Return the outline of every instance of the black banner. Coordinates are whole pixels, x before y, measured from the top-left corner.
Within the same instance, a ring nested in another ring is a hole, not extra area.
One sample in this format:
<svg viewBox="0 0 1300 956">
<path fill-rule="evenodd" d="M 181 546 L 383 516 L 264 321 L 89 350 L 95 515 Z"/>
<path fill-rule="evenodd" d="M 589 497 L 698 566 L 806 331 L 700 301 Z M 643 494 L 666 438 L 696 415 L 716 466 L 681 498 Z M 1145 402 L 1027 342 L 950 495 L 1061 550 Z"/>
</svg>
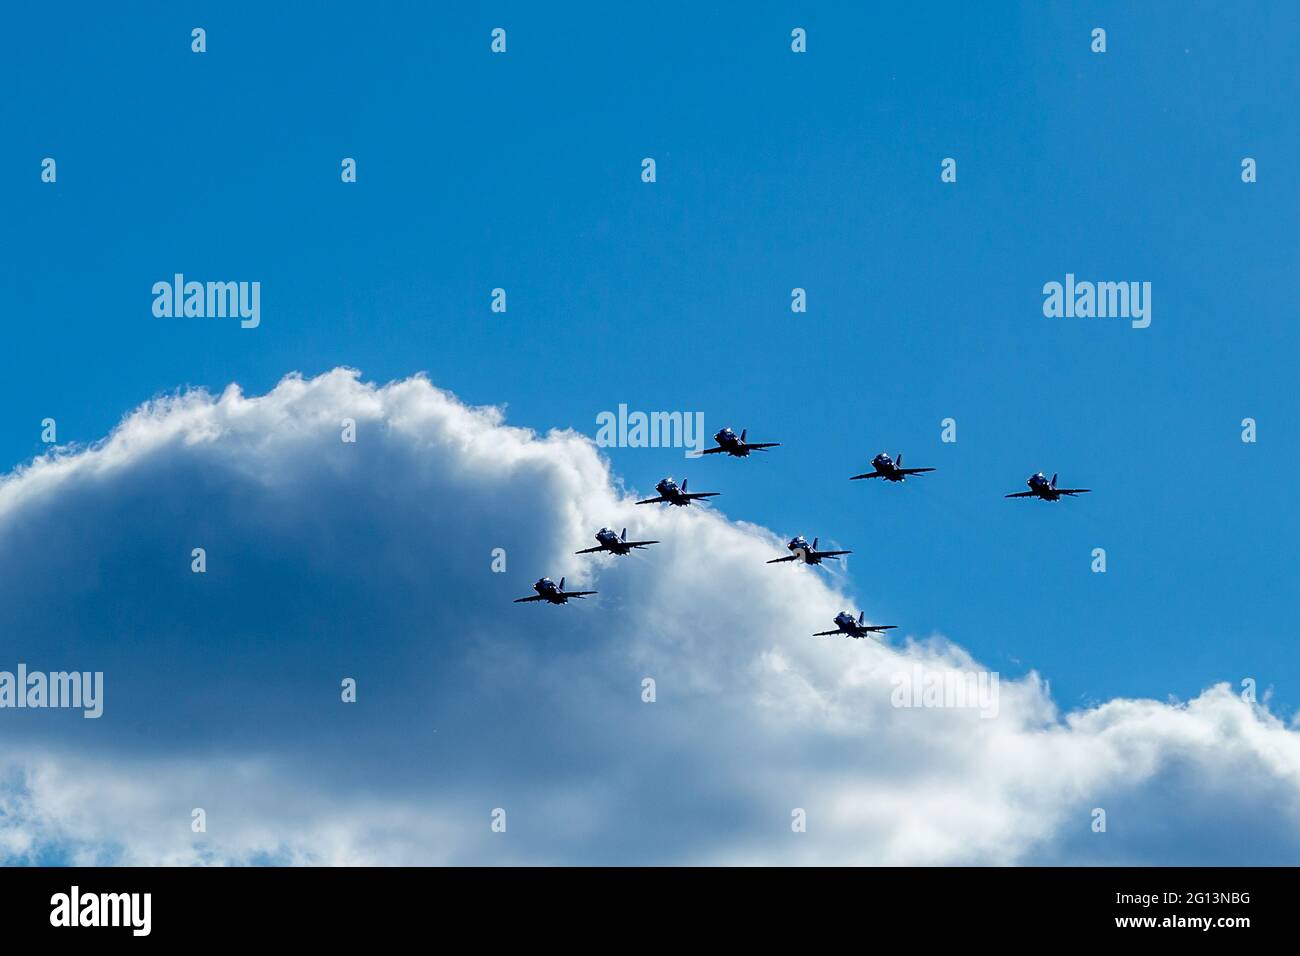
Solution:
<svg viewBox="0 0 1300 956">
<path fill-rule="evenodd" d="M 1026 932 L 1042 939 L 1131 939 L 1140 945 L 1201 940 L 1223 945 L 1279 937 L 1290 925 L 1296 870 L 1219 868 L 969 869 L 136 869 L 29 868 L 0 870 L 0 912 L 7 940 L 74 938 L 81 946 L 112 940 L 214 943 L 289 940 L 296 944 L 397 941 L 423 931 L 468 940 L 538 942 L 589 939 L 609 946 L 620 940 L 684 938 L 766 942 L 788 933 L 851 933 L 864 945 L 884 932 L 907 946 Z"/>
</svg>

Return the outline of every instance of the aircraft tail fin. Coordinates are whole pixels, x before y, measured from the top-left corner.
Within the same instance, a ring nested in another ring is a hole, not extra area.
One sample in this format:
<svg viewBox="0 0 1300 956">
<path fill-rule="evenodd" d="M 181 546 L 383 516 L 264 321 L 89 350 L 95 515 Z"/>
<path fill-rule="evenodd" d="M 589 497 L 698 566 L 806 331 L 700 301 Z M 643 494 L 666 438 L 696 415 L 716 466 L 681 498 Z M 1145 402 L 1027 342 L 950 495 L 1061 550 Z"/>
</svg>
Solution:
<svg viewBox="0 0 1300 956">
<path fill-rule="evenodd" d="M 863 625 L 865 621 L 865 611 L 861 611 L 858 621 L 858 625 Z"/>
<path fill-rule="evenodd" d="M 1054 473 L 1051 481 L 1051 485 L 1054 489 L 1056 487 L 1057 483 L 1058 474 Z"/>
<path fill-rule="evenodd" d="M 902 453 L 898 453 L 896 457 L 895 463 L 897 467 L 902 468 L 903 458 Z"/>
<path fill-rule="evenodd" d="M 622 541 L 626 541 L 626 537 L 627 531 L 626 526 L 622 531 L 621 539 Z"/>
<path fill-rule="evenodd" d="M 681 489 L 683 493 L 687 492 L 687 487 L 688 479 L 684 478 L 682 482 Z"/>
<path fill-rule="evenodd" d="M 559 584 L 559 590 L 564 591 L 565 579 L 563 575 Z"/>
<path fill-rule="evenodd" d="M 819 538 L 815 536 L 811 548 L 814 552 L 817 548 Z"/>
<path fill-rule="evenodd" d="M 743 428 L 740 436 L 740 440 L 743 444 L 746 440 L 747 429 Z"/>
</svg>

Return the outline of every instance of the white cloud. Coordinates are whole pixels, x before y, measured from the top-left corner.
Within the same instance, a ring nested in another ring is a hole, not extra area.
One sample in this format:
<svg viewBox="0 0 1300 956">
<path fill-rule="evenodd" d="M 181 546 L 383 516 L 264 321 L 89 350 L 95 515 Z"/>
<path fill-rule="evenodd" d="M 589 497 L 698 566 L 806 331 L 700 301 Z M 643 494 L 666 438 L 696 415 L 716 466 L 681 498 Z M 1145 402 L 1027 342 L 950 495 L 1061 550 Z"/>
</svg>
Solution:
<svg viewBox="0 0 1300 956">
<path fill-rule="evenodd" d="M 777 575 L 763 562 L 782 547 L 775 534 L 706 509 L 635 508 L 590 441 L 569 431 L 539 435 L 505 425 L 500 410 L 468 408 L 419 377 L 376 388 L 342 369 L 310 380 L 291 375 L 266 396 L 185 394 L 138 409 L 104 443 L 43 458 L 0 481 L 0 602 L 9 617 L 3 667 L 105 671 L 105 717 L 93 722 L 71 713 L 0 711 L 0 858 L 127 863 L 304 862 L 338 863 L 667 862 L 773 863 L 1274 862 L 1300 847 L 1300 738 L 1263 707 L 1245 704 L 1224 684 L 1183 705 L 1123 699 L 1061 716 L 1039 676 L 1001 682 L 998 714 L 891 706 L 892 676 L 919 663 L 932 672 L 979 670 L 966 651 L 941 639 L 898 639 L 896 646 L 809 636 L 854 603 L 833 579 L 799 567 Z M 594 600 L 565 608 L 510 604 L 542 573 L 600 589 Z M 603 524 L 664 542 L 630 559 L 572 555 Z M 190 573 L 190 548 L 207 549 L 208 574 Z M 358 679 L 358 703 L 339 702 L 342 677 Z M 492 548 L 507 549 L 508 574 L 490 572 Z M 207 810 L 208 833 L 190 832 L 191 808 Z M 507 809 L 507 833 L 489 832 L 492 808 Z M 1092 807 L 1107 809 L 1107 833 L 1090 832 Z M 642 677 L 656 678 L 658 702 L 641 702 Z M 357 444 L 340 441 L 342 419 L 357 420 Z M 807 810 L 808 832 L 790 832 L 794 807 Z"/>
</svg>

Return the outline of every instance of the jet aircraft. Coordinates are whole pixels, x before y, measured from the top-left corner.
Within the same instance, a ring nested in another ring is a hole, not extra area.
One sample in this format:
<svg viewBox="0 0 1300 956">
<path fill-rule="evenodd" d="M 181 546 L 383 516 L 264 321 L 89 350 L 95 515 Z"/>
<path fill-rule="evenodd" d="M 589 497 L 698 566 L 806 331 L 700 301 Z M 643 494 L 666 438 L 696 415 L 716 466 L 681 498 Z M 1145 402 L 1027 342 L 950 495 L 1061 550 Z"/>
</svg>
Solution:
<svg viewBox="0 0 1300 956">
<path fill-rule="evenodd" d="M 688 506 L 692 501 L 716 496 L 721 493 L 689 493 L 687 489 L 687 480 L 684 479 L 679 489 L 673 477 L 666 477 L 655 486 L 660 496 L 639 501 L 635 504 L 664 503 L 676 506 Z"/>
<path fill-rule="evenodd" d="M 799 535 L 789 541 L 787 547 L 792 554 L 767 561 L 768 564 L 796 561 L 802 561 L 807 564 L 815 565 L 820 564 L 823 559 L 829 559 L 838 560 L 838 556 L 853 553 L 848 550 L 822 551 L 817 550 L 818 540 L 815 536 L 811 546 L 803 536 Z"/>
<path fill-rule="evenodd" d="M 850 480 L 881 478 L 893 482 L 905 482 L 906 476 L 935 471 L 935 468 L 903 468 L 901 452 L 894 461 L 888 454 L 883 452 L 874 457 L 871 463 L 874 469 L 872 472 L 852 476 Z"/>
<path fill-rule="evenodd" d="M 632 549 L 641 548 L 658 543 L 658 541 L 634 541 L 630 542 L 626 540 L 627 528 L 623 529 L 621 537 L 609 528 L 601 528 L 594 536 L 599 543 L 598 546 L 578 551 L 574 554 L 586 554 L 598 552 L 606 552 L 618 555 L 626 555 L 631 553 Z"/>
<path fill-rule="evenodd" d="M 1057 474 L 1053 475 L 1050 481 L 1041 472 L 1033 475 L 1027 479 L 1028 491 L 1009 494 L 1005 495 L 1006 498 L 1014 498 L 1035 497 L 1048 501 L 1058 501 L 1062 495 L 1071 496 L 1089 492 L 1091 489 L 1063 489 L 1057 487 Z"/>
<path fill-rule="evenodd" d="M 892 629 L 897 629 L 895 625 L 873 626 L 864 625 L 865 612 L 861 612 L 856 622 L 850 611 L 842 611 L 833 619 L 836 626 L 835 630 L 819 632 L 812 636 L 825 636 L 844 635 L 858 639 Z"/>
<path fill-rule="evenodd" d="M 565 580 L 563 576 L 558 585 L 551 579 L 544 577 L 533 585 L 536 595 L 515 599 L 514 603 L 522 603 L 540 601 L 545 601 L 557 605 L 566 604 L 570 598 L 583 598 L 588 595 L 596 594 L 596 591 L 583 591 L 565 592 L 564 587 Z"/>
<path fill-rule="evenodd" d="M 781 443 L 747 443 L 746 439 L 747 429 L 743 429 L 738 438 L 730 427 L 725 427 L 713 436 L 718 443 L 717 447 L 706 449 L 701 453 L 705 455 L 723 453 L 736 457 L 747 457 L 751 451 L 759 451 L 774 447 L 778 447 Z"/>
</svg>

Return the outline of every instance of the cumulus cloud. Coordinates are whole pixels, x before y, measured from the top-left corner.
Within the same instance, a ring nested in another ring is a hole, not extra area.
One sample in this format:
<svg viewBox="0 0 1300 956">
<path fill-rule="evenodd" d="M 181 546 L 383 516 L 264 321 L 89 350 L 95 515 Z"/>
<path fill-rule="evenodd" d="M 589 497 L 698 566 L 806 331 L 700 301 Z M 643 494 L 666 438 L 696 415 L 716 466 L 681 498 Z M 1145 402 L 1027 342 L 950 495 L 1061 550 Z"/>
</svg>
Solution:
<svg viewBox="0 0 1300 956">
<path fill-rule="evenodd" d="M 1222 684 L 1185 703 L 1122 699 L 1063 715 L 1038 674 L 1000 682 L 995 717 L 973 708 L 895 707 L 901 674 L 959 675 L 984 669 L 955 643 L 904 634 L 890 644 L 809 636 L 854 602 L 842 580 L 797 567 L 777 575 L 763 562 L 782 546 L 772 532 L 711 510 L 639 508 L 590 441 L 574 432 L 536 433 L 507 425 L 499 409 L 467 407 L 420 376 L 378 387 L 345 368 L 311 379 L 291 375 L 265 396 L 188 392 L 137 409 L 104 442 L 43 457 L 0 480 L 0 604 L 7 614 L 0 667 L 105 672 L 104 716 L 92 721 L 70 711 L 0 710 L 0 860 L 87 863 L 1267 863 L 1293 859 L 1300 846 L 1300 735 Z M 664 542 L 629 559 L 573 555 L 602 524 Z M 511 605 L 543 573 L 601 591 L 582 606 Z M 357 703 L 340 701 L 342 678 L 357 680 Z M 207 573 L 191 573 L 191 550 L 206 549 Z M 493 548 L 506 549 L 507 573 L 491 571 Z M 490 831 L 492 809 L 506 810 L 506 833 Z M 194 807 L 205 809 L 207 833 L 190 831 Z M 1092 832 L 1093 808 L 1106 810 L 1106 833 Z M 356 421 L 356 443 L 340 440 L 343 419 Z M 656 702 L 642 702 L 643 678 L 656 681 Z M 794 809 L 806 812 L 806 832 L 791 831 Z"/>
</svg>

